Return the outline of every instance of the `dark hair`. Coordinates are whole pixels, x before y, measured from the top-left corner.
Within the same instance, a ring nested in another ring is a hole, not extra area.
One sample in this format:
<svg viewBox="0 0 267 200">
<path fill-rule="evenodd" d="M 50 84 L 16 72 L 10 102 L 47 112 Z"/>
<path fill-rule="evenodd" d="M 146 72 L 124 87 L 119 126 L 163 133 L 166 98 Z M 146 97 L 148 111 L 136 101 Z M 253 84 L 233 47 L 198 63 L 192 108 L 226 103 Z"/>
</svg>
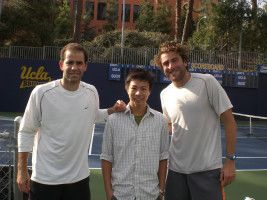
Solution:
<svg viewBox="0 0 267 200">
<path fill-rule="evenodd" d="M 69 50 L 72 51 L 82 51 L 84 55 L 84 62 L 87 62 L 88 60 L 88 55 L 87 51 L 81 44 L 77 43 L 70 43 L 68 44 L 61 49 L 60 56 L 60 60 L 63 62 L 65 59 L 65 52 Z"/>
<path fill-rule="evenodd" d="M 154 56 L 154 62 L 157 67 L 161 70 L 163 70 L 163 67 L 161 63 L 161 56 L 163 53 L 174 52 L 178 53 L 182 58 L 184 62 L 188 62 L 188 50 L 187 46 L 181 44 L 174 41 L 167 41 L 165 42 L 159 46 L 159 52 L 158 54 Z"/>
<path fill-rule="evenodd" d="M 131 81 L 134 80 L 147 81 L 149 84 L 149 89 L 151 92 L 152 88 L 155 78 L 154 74 L 153 74 L 149 71 L 145 70 L 141 68 L 133 68 L 129 74 L 127 76 L 125 80 L 125 89 L 128 90 L 129 86 Z"/>
</svg>

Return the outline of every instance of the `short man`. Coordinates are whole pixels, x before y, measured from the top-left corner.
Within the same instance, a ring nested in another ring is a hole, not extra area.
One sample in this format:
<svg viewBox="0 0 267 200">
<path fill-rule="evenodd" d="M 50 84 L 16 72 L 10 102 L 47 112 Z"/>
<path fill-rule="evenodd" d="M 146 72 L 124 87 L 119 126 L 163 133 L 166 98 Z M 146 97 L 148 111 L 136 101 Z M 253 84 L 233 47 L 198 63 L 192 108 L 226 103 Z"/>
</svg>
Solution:
<svg viewBox="0 0 267 200">
<path fill-rule="evenodd" d="M 63 78 L 35 87 L 28 102 L 20 127 L 18 138 L 18 171 L 17 182 L 21 191 L 29 194 L 31 200 L 90 200 L 88 160 L 88 149 L 90 142 L 94 123 L 100 121 L 107 119 L 108 115 L 117 111 L 124 110 L 126 105 L 122 102 L 118 102 L 111 108 L 104 110 L 99 110 L 99 99 L 97 91 L 95 87 L 80 80 L 87 68 L 87 64 L 88 56 L 85 48 L 78 44 L 74 43 L 70 43 L 61 50 L 60 68 L 63 72 Z M 27 169 L 27 165 L 29 154 L 33 147 L 32 162 L 32 175 L 30 179 Z"/>
<path fill-rule="evenodd" d="M 101 159 L 102 159 L 102 168 L 107 200 L 152 200 L 161 199 L 164 190 L 167 167 L 169 140 L 169 136 L 167 122 L 162 114 L 150 108 L 147 101 L 151 92 L 154 76 L 149 72 L 139 68 L 133 70 L 127 77 L 125 81 L 125 88 L 128 94 L 130 100 L 125 112 L 117 113 L 110 116 L 106 124 L 103 139 Z"/>
<path fill-rule="evenodd" d="M 235 178 L 235 162 L 236 126 L 234 118 L 232 114 L 232 105 L 226 93 L 215 78 L 209 74 L 189 73 L 188 66 L 187 47 L 175 42 L 165 42 L 160 47 L 158 55 L 156 55 L 154 61 L 158 66 L 172 82 L 170 85 L 161 92 L 161 100 L 163 112 L 169 124 L 169 131 L 172 131 L 172 138 L 169 153 L 169 168 L 166 183 L 165 200 L 221 200 L 224 196 L 222 187 L 233 182 Z M 227 157 L 222 168 L 221 138 L 220 129 L 220 118 L 224 124 L 226 141 L 226 153 Z"/>
</svg>

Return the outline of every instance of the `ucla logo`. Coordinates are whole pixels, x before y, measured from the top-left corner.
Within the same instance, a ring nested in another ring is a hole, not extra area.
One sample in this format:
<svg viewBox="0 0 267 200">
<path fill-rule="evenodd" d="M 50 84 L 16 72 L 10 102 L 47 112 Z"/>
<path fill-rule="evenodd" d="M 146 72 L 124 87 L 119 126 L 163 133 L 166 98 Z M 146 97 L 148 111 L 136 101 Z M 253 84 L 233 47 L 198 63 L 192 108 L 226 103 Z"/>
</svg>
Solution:
<svg viewBox="0 0 267 200">
<path fill-rule="evenodd" d="M 33 87 L 34 87 L 37 85 L 38 85 L 49 82 L 53 79 L 52 78 L 48 76 L 48 72 L 44 72 L 44 68 L 43 66 L 39 67 L 37 71 L 33 71 L 32 68 L 32 67 L 27 68 L 26 66 L 22 66 L 21 69 L 22 70 L 20 78 L 22 79 L 22 84 L 21 82 L 20 88 Z"/>
</svg>

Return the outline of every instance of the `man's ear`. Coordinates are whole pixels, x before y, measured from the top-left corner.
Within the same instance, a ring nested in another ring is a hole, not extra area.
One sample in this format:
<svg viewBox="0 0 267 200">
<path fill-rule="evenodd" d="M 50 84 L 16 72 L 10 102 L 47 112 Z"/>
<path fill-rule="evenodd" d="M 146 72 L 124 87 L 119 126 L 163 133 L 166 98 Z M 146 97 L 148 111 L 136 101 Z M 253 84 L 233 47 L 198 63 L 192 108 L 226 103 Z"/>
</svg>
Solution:
<svg viewBox="0 0 267 200">
<path fill-rule="evenodd" d="M 88 62 L 86 62 L 85 65 L 85 70 L 83 71 L 86 71 L 88 66 Z"/>
<path fill-rule="evenodd" d="M 59 61 L 59 65 L 61 70 L 63 71 L 63 65 L 62 61 Z"/>
</svg>

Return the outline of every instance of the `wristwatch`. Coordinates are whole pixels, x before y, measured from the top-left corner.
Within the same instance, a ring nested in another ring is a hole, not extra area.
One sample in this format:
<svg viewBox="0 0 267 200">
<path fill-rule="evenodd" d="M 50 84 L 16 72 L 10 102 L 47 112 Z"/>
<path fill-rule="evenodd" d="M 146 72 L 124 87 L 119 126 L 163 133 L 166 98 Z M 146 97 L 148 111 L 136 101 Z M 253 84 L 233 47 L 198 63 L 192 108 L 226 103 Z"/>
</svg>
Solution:
<svg viewBox="0 0 267 200">
<path fill-rule="evenodd" d="M 231 160 L 235 160 L 236 159 L 236 155 L 234 154 L 230 154 L 232 155 L 226 155 L 226 158 L 229 158 Z"/>
<path fill-rule="evenodd" d="M 162 194 L 163 197 L 165 194 L 165 192 L 163 190 L 159 189 L 159 193 Z"/>
</svg>

